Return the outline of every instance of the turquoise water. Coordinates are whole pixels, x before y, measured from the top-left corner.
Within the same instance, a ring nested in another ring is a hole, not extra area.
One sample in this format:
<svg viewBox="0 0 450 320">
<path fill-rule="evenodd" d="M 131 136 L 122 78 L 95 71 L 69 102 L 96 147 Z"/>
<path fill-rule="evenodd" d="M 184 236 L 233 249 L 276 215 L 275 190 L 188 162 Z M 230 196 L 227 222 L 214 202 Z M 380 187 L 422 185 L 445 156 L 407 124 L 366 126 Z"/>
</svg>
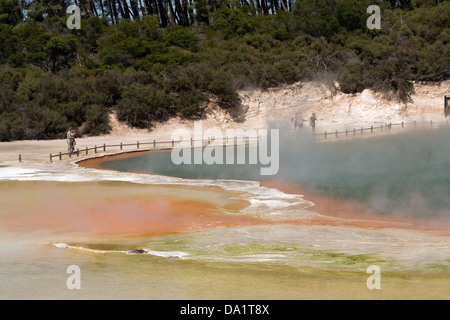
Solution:
<svg viewBox="0 0 450 320">
<path fill-rule="evenodd" d="M 127 159 L 107 161 L 102 164 L 104 168 L 128 171 L 151 172 L 164 175 L 186 178 L 219 179 L 234 179 L 268 181 L 281 181 L 295 184 L 315 191 L 327 196 L 358 201 L 363 206 L 368 206 L 384 214 L 391 215 L 399 214 L 417 218 L 429 218 L 450 219 L 450 128 L 443 128 L 433 130 L 419 131 L 368 139 L 352 139 L 336 141 L 329 143 L 317 143 L 308 138 L 294 137 L 281 138 L 279 152 L 279 172 L 272 176 L 262 176 L 259 169 L 264 165 L 238 164 L 187 164 L 175 165 L 171 160 L 171 152 L 149 152 Z"/>
</svg>

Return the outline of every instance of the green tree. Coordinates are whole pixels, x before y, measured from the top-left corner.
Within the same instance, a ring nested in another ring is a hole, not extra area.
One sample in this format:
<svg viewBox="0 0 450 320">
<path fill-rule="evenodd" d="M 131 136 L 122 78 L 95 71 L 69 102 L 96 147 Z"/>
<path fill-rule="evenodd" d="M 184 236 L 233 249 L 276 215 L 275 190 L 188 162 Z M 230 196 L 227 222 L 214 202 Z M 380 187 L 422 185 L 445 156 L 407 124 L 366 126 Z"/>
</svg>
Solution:
<svg viewBox="0 0 450 320">
<path fill-rule="evenodd" d="M 225 108 L 229 108 L 235 106 L 238 102 L 239 97 L 238 96 L 235 88 L 233 84 L 232 76 L 227 72 L 220 71 L 216 71 L 211 74 L 212 78 L 209 82 L 207 87 L 208 91 L 215 95 L 219 98 L 219 105 Z"/>
<path fill-rule="evenodd" d="M 63 1 L 53 0 L 32 0 L 27 7 L 28 11 L 27 12 L 27 16 L 31 21 L 42 22 L 48 17 L 60 16 L 61 17 L 65 16 L 65 8 L 63 8 Z"/>
<path fill-rule="evenodd" d="M 67 68 L 71 66 L 74 62 L 76 54 L 76 45 L 75 40 L 63 38 L 59 36 L 54 36 L 47 42 L 44 48 L 46 55 L 47 53 L 48 68 L 53 72 L 57 71 L 63 68 Z"/>
<path fill-rule="evenodd" d="M 189 32 L 185 29 L 177 29 L 175 30 L 170 32 L 166 35 L 164 39 L 166 43 L 170 46 L 176 46 L 194 52 L 198 51 L 198 47 L 197 43 L 201 39 Z"/>
<path fill-rule="evenodd" d="M 297 27 L 302 31 L 309 35 L 316 37 L 325 36 L 323 37 L 329 38 L 339 30 L 339 22 L 337 18 L 336 9 L 337 5 L 335 0 L 297 0 L 294 5 L 293 14 L 294 17 L 297 22 Z"/>
<path fill-rule="evenodd" d="M 12 55 L 16 54 L 19 41 L 19 38 L 14 35 L 13 34 L 13 29 L 10 25 L 0 23 L 0 63 L 6 63 L 7 59 Z"/>
<path fill-rule="evenodd" d="M 169 95 L 159 88 L 140 85 L 122 88 L 121 100 L 117 104 L 116 108 L 118 119 L 127 123 L 132 126 L 142 128 L 151 128 L 154 122 L 164 121 L 173 115 L 172 104 L 172 99 Z"/>
<path fill-rule="evenodd" d="M 339 83 L 341 91 L 345 93 L 355 93 L 363 91 L 367 87 L 364 78 L 364 66 L 362 62 L 357 57 L 353 57 L 342 66 L 339 71 L 337 79 Z"/>
<path fill-rule="evenodd" d="M 101 106 L 97 105 L 93 105 L 88 107 L 85 114 L 86 122 L 83 127 L 82 134 L 97 135 L 110 133 L 111 127 L 109 124 L 109 120 L 108 113 L 107 109 Z"/>
<path fill-rule="evenodd" d="M 23 21 L 24 17 L 23 13 L 23 9 L 19 3 L 19 0 L 0 0 L 0 23 L 2 23 L 14 26 Z"/>
<path fill-rule="evenodd" d="M 236 9 L 231 9 L 225 6 L 214 12 L 214 28 L 221 31 L 224 35 L 225 39 L 232 38 L 238 36 L 242 36 L 250 32 L 254 29 L 252 21 L 242 10 Z"/>
<path fill-rule="evenodd" d="M 346 32 L 350 32 L 354 30 L 362 30 L 365 26 L 367 17 L 366 10 L 369 4 L 365 1 L 357 0 L 342 0 L 336 2 L 336 16 L 339 23 L 339 29 Z"/>
</svg>

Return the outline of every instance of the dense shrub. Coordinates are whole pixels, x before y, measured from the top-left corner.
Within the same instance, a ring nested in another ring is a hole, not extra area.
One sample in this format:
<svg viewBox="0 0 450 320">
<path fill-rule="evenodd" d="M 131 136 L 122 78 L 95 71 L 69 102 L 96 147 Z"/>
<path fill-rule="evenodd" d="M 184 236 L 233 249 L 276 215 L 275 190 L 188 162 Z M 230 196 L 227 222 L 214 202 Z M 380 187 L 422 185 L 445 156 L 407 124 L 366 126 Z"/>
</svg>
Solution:
<svg viewBox="0 0 450 320">
<path fill-rule="evenodd" d="M 138 86 L 127 87 L 123 87 L 121 91 L 122 98 L 116 107 L 118 119 L 125 122 L 130 125 L 141 128 L 151 128 L 153 122 L 168 120 L 173 114 L 172 105 L 172 97 L 161 89 L 156 87 L 137 85 Z"/>
<path fill-rule="evenodd" d="M 119 120 L 136 127 L 150 128 L 156 123 L 177 116 L 190 119 L 201 118 L 208 98 L 217 98 L 221 107 L 229 110 L 239 105 L 237 90 L 248 88 L 269 88 L 300 81 L 314 80 L 324 75 L 338 81 L 343 92 L 356 93 L 368 88 L 378 91 L 395 93 L 398 98 L 407 101 L 413 92 L 412 81 L 442 81 L 450 78 L 450 21 L 450 2 L 430 0 L 402 1 L 342 0 L 297 0 L 293 2 L 259 1 L 260 8 L 253 1 L 237 2 L 197 0 L 192 6 L 180 11 L 180 7 L 173 8 L 178 14 L 141 15 L 131 18 L 131 12 L 105 18 L 84 12 L 81 30 L 68 30 L 65 25 L 66 14 L 59 4 L 49 1 L 28 1 L 26 16 L 22 7 L 26 2 L 14 0 L 0 0 L 0 140 L 62 138 L 68 127 L 78 128 L 84 134 L 101 134 L 109 132 L 109 111 L 116 110 Z M 366 29 L 367 7 L 376 3 L 382 8 L 382 30 Z"/>
<path fill-rule="evenodd" d="M 110 132 L 111 128 L 109 124 L 109 120 L 107 110 L 104 110 L 104 107 L 97 105 L 92 105 L 87 109 L 85 114 L 86 122 L 83 128 L 82 134 L 95 135 L 106 134 Z"/>
</svg>

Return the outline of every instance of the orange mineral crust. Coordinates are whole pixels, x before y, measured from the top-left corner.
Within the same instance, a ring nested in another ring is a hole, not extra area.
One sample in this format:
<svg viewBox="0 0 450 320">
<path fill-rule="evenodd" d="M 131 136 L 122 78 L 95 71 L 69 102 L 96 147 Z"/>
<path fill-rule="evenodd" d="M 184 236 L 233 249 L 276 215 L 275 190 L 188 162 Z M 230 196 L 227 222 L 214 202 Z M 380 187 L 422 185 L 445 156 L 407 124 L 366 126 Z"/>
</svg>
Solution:
<svg viewBox="0 0 450 320">
<path fill-rule="evenodd" d="M 54 234 L 89 237 L 116 237 L 157 236 L 199 230 L 216 227 L 225 227 L 274 223 L 263 219 L 237 213 L 236 209 L 244 206 L 245 202 L 232 200 L 222 193 L 206 188 L 193 189 L 174 186 L 142 186 L 129 183 L 62 183 L 40 182 L 17 183 L 9 182 L 0 203 L 5 210 L 0 216 L 0 227 L 17 232 L 46 232 Z"/>
</svg>

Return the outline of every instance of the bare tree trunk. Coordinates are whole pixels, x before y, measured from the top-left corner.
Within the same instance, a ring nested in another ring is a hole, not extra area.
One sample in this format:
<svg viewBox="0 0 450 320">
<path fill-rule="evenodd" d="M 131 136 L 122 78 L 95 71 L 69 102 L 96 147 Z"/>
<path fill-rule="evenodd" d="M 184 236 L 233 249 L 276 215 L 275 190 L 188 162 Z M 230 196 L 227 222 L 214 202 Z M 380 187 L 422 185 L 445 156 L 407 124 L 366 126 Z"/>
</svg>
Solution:
<svg viewBox="0 0 450 320">
<path fill-rule="evenodd" d="M 166 27 L 168 26 L 168 22 L 167 11 L 162 1 L 163 0 L 157 0 L 158 10 L 161 23 L 161 27 Z"/>
<path fill-rule="evenodd" d="M 144 6 L 142 0 L 139 0 L 139 6 L 140 16 L 141 14 L 143 15 L 147 15 L 148 13 L 147 14 L 147 10 L 146 6 Z M 144 3 L 145 4 L 145 0 Z"/>
<path fill-rule="evenodd" d="M 248 5 L 250 6 L 252 13 L 252 15 L 256 15 L 257 11 L 255 7 L 255 4 L 253 0 L 249 0 L 249 4 Z"/>
<path fill-rule="evenodd" d="M 89 0 L 90 4 L 90 8 L 92 13 L 93 13 L 93 15 L 98 17 L 98 14 L 97 9 L 95 5 L 94 0 Z"/>
<path fill-rule="evenodd" d="M 182 13 L 183 19 L 185 24 L 183 25 L 188 26 L 190 25 L 189 14 L 188 1 L 186 0 L 182 0 Z"/>
<path fill-rule="evenodd" d="M 105 0 L 108 2 L 106 3 L 108 7 L 108 13 L 112 23 L 114 26 L 115 22 L 113 12 L 111 1 L 112 0 Z"/>
<path fill-rule="evenodd" d="M 121 18 L 125 18 L 125 14 L 123 8 L 121 4 L 121 0 L 117 0 L 117 2 L 119 10 L 121 17 Z"/>
<path fill-rule="evenodd" d="M 153 14 L 153 9 L 150 2 L 148 1 L 150 0 L 143 0 L 144 3 L 145 15 L 149 15 Z"/>
<path fill-rule="evenodd" d="M 134 18 L 138 18 L 139 16 L 138 4 L 137 0 L 130 0 L 131 10 L 133 17 Z"/>
<path fill-rule="evenodd" d="M 187 1 L 187 9 L 189 17 L 190 22 L 190 26 L 191 25 L 195 23 L 193 8 L 194 0 L 185 0 L 183 1 Z"/>
<path fill-rule="evenodd" d="M 90 0 L 83 0 L 81 4 L 81 8 L 84 13 L 88 16 L 86 17 L 91 17 L 92 15 L 90 8 Z"/>
<path fill-rule="evenodd" d="M 105 13 L 104 8 L 103 0 L 99 0 L 100 10 L 101 8 L 102 17 L 105 17 Z"/>
<path fill-rule="evenodd" d="M 173 26 L 177 25 L 176 18 L 176 16 L 173 8 L 172 3 L 171 1 L 167 1 L 169 6 L 170 14 L 170 24 Z"/>
<path fill-rule="evenodd" d="M 123 17 L 126 19 L 130 19 L 130 8 L 129 10 L 128 4 L 126 0 L 119 0 L 119 4 L 120 3 L 122 2 L 123 6 L 122 5 L 123 11 Z"/>
<path fill-rule="evenodd" d="M 269 7 L 266 1 L 267 0 L 260 0 L 261 2 L 261 6 L 263 10 L 263 12 L 265 15 L 269 14 Z"/>
<path fill-rule="evenodd" d="M 116 24 L 120 23 L 119 22 L 119 18 L 118 13 L 116 6 L 116 5 L 115 1 L 117 0 L 109 0 L 110 4 L 111 2 L 111 7 L 113 11 L 112 11 L 111 15 L 112 14 L 114 15 L 115 23 Z"/>
</svg>

